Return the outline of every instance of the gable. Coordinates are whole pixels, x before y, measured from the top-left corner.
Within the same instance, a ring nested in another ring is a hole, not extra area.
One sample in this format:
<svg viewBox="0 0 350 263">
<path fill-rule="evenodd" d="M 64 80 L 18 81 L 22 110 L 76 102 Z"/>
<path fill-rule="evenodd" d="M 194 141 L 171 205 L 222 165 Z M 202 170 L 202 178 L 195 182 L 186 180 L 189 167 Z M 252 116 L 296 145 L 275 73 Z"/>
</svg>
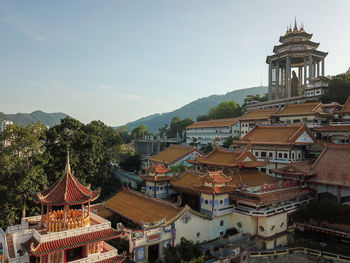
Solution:
<svg viewBox="0 0 350 263">
<path fill-rule="evenodd" d="M 252 161 L 248 156 L 241 162 L 248 162 Z"/>
<path fill-rule="evenodd" d="M 304 131 L 296 140 L 295 142 L 298 143 L 313 143 L 314 141 L 308 133 L 307 131 Z"/>
</svg>

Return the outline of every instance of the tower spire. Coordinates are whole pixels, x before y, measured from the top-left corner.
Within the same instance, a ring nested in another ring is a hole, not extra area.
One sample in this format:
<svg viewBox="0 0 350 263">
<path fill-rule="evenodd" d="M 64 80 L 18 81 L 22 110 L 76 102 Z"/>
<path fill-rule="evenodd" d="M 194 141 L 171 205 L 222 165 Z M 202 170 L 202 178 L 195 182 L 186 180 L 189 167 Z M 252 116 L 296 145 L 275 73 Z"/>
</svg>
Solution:
<svg viewBox="0 0 350 263">
<path fill-rule="evenodd" d="M 296 17 L 295 15 L 294 28 L 293 30 L 296 31 L 298 30 L 297 25 Z"/>
<path fill-rule="evenodd" d="M 71 169 L 70 162 L 69 151 L 67 151 L 67 157 L 65 171 L 66 174 L 71 174 Z"/>
</svg>

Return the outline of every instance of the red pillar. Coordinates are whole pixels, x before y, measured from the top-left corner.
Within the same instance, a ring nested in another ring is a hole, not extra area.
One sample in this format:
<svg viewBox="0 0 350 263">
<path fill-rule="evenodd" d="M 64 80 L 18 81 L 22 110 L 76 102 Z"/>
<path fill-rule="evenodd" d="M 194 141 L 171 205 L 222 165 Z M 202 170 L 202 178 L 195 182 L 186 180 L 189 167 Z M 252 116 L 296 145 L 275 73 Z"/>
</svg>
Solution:
<svg viewBox="0 0 350 263">
<path fill-rule="evenodd" d="M 44 211 L 44 207 L 42 203 L 41 206 L 41 225 L 43 225 L 43 221 Z"/>
<path fill-rule="evenodd" d="M 83 223 L 84 221 L 84 206 L 82 202 L 81 207 L 81 214 L 82 212 L 81 217 L 81 227 L 84 227 Z"/>
</svg>

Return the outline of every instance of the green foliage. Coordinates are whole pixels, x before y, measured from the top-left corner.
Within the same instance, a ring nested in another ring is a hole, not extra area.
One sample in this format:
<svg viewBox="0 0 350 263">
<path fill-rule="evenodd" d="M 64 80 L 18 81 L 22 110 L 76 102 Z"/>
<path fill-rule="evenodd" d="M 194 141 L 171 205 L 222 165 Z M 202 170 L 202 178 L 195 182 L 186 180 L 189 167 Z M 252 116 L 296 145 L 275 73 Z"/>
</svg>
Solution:
<svg viewBox="0 0 350 263">
<path fill-rule="evenodd" d="M 175 246 L 176 247 L 170 246 L 168 246 L 165 250 L 165 256 L 164 258 L 165 262 L 169 263 L 188 262 L 198 262 L 196 263 L 204 262 L 204 258 L 202 257 L 202 253 L 200 249 L 200 246 L 197 242 L 196 244 L 192 241 L 191 240 L 187 240 L 183 238 L 180 243 Z"/>
<path fill-rule="evenodd" d="M 202 145 L 200 150 L 205 154 L 207 154 L 211 152 L 211 150 L 212 152 L 214 148 L 212 143 L 209 143 L 205 145 Z"/>
<path fill-rule="evenodd" d="M 141 125 L 137 127 L 132 130 L 131 134 L 134 138 L 138 139 L 142 139 L 144 135 L 148 135 L 150 134 L 148 130 L 146 125 Z"/>
<path fill-rule="evenodd" d="M 321 96 L 321 101 L 324 103 L 338 102 L 340 104 L 344 104 L 346 100 L 350 95 L 350 75 L 348 74 L 339 74 L 341 75 L 334 76 L 331 80 L 329 84 L 329 87 L 326 93 Z"/>
<path fill-rule="evenodd" d="M 234 101 L 226 101 L 221 103 L 216 107 L 211 108 L 208 114 L 206 115 L 200 115 L 197 117 L 197 121 L 204 121 L 214 119 L 232 118 L 241 116 L 242 112 L 242 108 Z"/>
<path fill-rule="evenodd" d="M 120 167 L 124 170 L 132 172 L 137 171 L 139 171 L 141 167 L 142 160 L 140 155 L 139 154 L 135 154 L 133 155 L 128 155 L 124 160 L 119 163 Z"/>
<path fill-rule="evenodd" d="M 42 154 L 44 150 L 44 143 L 46 127 L 39 123 L 37 124 L 29 125 L 25 127 L 17 125 L 13 125 L 7 126 L 6 130 L 0 134 L 0 142 L 7 141 L 10 145 L 4 146 L 1 142 L 0 147 L 0 202 L 0 225 L 5 228 L 10 223 L 18 223 L 20 218 L 28 215 L 34 215 L 40 210 L 32 201 L 35 193 L 40 192 L 47 183 L 47 178 L 42 165 L 47 163 Z"/>
<path fill-rule="evenodd" d="M 327 221 L 331 223 L 347 224 L 350 225 L 350 216 L 349 218 L 350 211 L 350 207 L 342 205 L 332 202 L 317 202 L 315 201 L 304 207 L 299 210 L 295 215 L 295 220 L 299 222 L 307 222 L 312 219 L 318 222 Z"/>
<path fill-rule="evenodd" d="M 120 186 L 120 182 L 113 178 L 113 173 L 111 164 L 117 161 L 122 140 L 116 133 L 114 129 L 99 121 L 93 121 L 89 124 L 85 125 L 74 119 L 67 117 L 59 124 L 53 127 L 47 132 L 47 137 L 45 145 L 46 149 L 45 154 L 48 161 L 45 166 L 45 170 L 50 184 L 56 181 L 63 173 L 66 161 L 66 151 L 70 150 L 70 160 L 73 171 L 78 180 L 84 184 L 90 183 L 94 188 L 101 187 L 102 189 L 101 198 L 109 195 L 115 191 Z"/>
<path fill-rule="evenodd" d="M 127 238 L 119 237 L 121 238 L 116 238 L 108 241 L 106 242 L 117 249 L 119 254 L 123 254 L 121 253 L 126 252 L 127 257 L 129 254 L 129 240 Z"/>
<path fill-rule="evenodd" d="M 190 119 L 188 118 L 186 118 L 182 120 L 178 117 L 174 117 L 171 122 L 170 125 L 169 129 L 167 129 L 166 133 L 168 138 L 176 138 L 177 135 L 181 137 L 182 136 L 182 132 L 186 129 L 186 127 L 192 124 L 194 122 Z"/>
<path fill-rule="evenodd" d="M 128 133 L 128 126 L 126 125 L 123 126 L 118 129 L 118 131 L 120 136 L 125 144 L 127 144 L 131 142 L 133 138 L 133 136 L 132 135 Z"/>
<path fill-rule="evenodd" d="M 223 143 L 223 147 L 228 148 L 231 146 L 234 140 L 239 140 L 239 138 L 237 137 L 229 136 L 229 137 L 225 139 Z"/>
<path fill-rule="evenodd" d="M 179 170 L 183 172 L 184 170 L 185 172 L 185 168 L 184 164 L 178 164 L 180 165 L 175 165 L 170 168 L 170 172 L 178 172 Z"/>
<path fill-rule="evenodd" d="M 268 101 L 268 93 L 266 93 L 262 96 L 259 95 L 261 94 L 256 94 L 251 97 L 247 98 L 247 96 L 244 100 L 243 107 L 250 101 L 256 101 L 261 102 Z"/>
<path fill-rule="evenodd" d="M 159 129 L 159 133 L 161 137 L 162 135 L 162 137 L 167 134 L 169 124 L 168 126 L 168 123 L 166 123 L 161 127 Z"/>
</svg>

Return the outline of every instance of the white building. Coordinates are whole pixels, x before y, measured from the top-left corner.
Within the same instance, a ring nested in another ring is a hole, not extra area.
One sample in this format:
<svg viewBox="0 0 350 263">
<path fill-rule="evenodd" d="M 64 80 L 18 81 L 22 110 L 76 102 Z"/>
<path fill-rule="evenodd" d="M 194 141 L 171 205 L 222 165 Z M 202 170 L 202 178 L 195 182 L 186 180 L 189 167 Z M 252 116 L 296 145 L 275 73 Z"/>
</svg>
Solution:
<svg viewBox="0 0 350 263">
<path fill-rule="evenodd" d="M 218 138 L 220 139 L 220 143 L 222 144 L 224 140 L 231 136 L 234 138 L 239 138 L 240 134 L 240 127 L 239 122 L 237 118 L 229 118 L 227 119 L 221 119 L 205 121 L 199 121 L 192 124 L 186 128 L 186 144 L 189 144 L 193 142 L 199 143 L 199 145 L 204 145 L 209 143 L 213 144 L 214 140 Z"/>
<path fill-rule="evenodd" d="M 13 122 L 8 120 L 3 120 L 1 124 L 1 132 L 3 132 L 6 128 L 6 126 L 11 125 L 13 125 Z"/>
</svg>

